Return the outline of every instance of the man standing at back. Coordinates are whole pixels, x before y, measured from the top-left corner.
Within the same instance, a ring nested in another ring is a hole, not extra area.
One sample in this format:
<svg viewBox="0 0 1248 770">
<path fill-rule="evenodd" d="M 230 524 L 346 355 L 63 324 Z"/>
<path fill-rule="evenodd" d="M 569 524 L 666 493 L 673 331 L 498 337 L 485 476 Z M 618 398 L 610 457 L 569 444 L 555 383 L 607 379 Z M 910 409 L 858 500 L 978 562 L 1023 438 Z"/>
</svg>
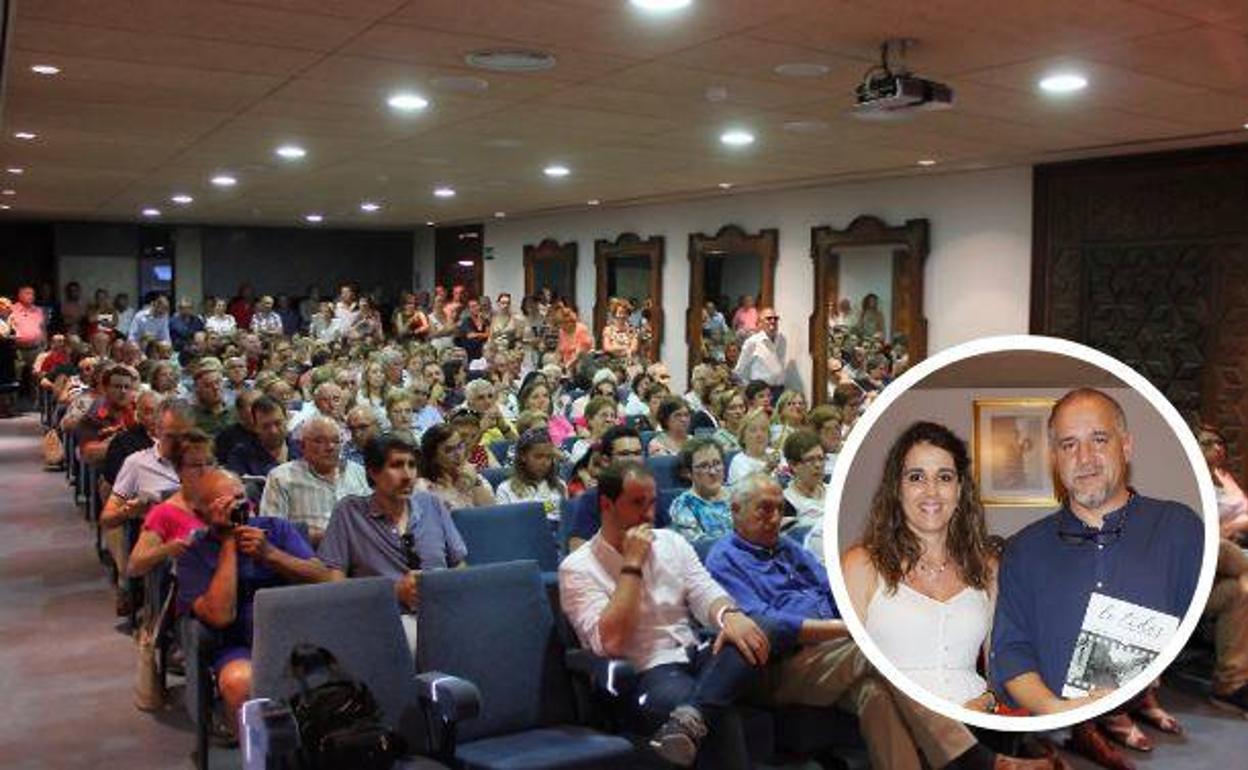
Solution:
<svg viewBox="0 0 1248 770">
<path fill-rule="evenodd" d="M 785 379 L 785 338 L 778 331 L 779 316 L 772 307 L 763 307 L 759 313 L 759 329 L 745 341 L 734 369 L 734 374 L 740 382 L 747 383 L 757 380 L 766 383 L 771 390 L 773 402 L 784 389 Z"/>
</svg>

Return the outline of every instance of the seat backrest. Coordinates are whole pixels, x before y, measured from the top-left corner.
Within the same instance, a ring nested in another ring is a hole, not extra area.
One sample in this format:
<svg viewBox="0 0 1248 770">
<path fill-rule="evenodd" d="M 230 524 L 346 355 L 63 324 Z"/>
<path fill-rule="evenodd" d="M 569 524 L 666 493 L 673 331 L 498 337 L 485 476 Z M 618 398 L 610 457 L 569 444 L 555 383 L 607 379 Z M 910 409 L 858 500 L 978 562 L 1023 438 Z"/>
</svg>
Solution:
<svg viewBox="0 0 1248 770">
<path fill-rule="evenodd" d="M 508 477 L 511 469 L 504 467 L 487 467 L 481 471 L 481 476 L 490 484 L 493 489 L 497 490 L 498 486 Z"/>
<path fill-rule="evenodd" d="M 650 441 L 657 432 L 653 430 L 641 430 L 639 433 L 644 454 L 648 455 Z"/>
<path fill-rule="evenodd" d="M 678 456 L 670 455 L 648 457 L 645 462 L 650 471 L 654 474 L 657 488 L 661 489 L 678 487 L 685 488 L 690 486 L 689 481 L 681 478 L 679 473 L 680 463 Z"/>
<path fill-rule="evenodd" d="M 467 562 L 474 565 L 499 563 L 527 559 L 535 560 L 543 571 L 552 572 L 558 570 L 558 555 L 555 541 L 546 520 L 542 504 L 536 501 L 510 504 L 458 509 L 452 512 L 452 518 L 468 549 Z"/>
<path fill-rule="evenodd" d="M 665 528 L 670 525 L 671 520 L 670 511 L 671 506 L 675 498 L 687 490 L 682 487 L 661 487 L 658 491 L 655 511 L 654 524 L 655 528 Z"/>
<path fill-rule="evenodd" d="M 536 562 L 527 561 L 429 572 L 422 575 L 417 659 L 419 671 L 438 671 L 468 679 L 479 688 L 482 697 L 480 716 L 460 725 L 458 738 L 463 742 L 543 726 L 574 721 L 569 677 L 563 664 L 564 649 L 556 631 L 552 612 Z"/>
<path fill-rule="evenodd" d="M 491 443 L 489 447 L 495 458 L 500 465 L 505 464 L 507 460 L 507 455 L 514 442 L 507 440 L 498 440 Z"/>
<path fill-rule="evenodd" d="M 388 724 L 406 738 L 409 750 L 422 753 L 428 746 L 414 681 L 414 663 L 399 618 L 393 580 L 386 578 L 356 578 L 332 583 L 264 589 L 256 593 L 254 612 L 254 637 L 252 655 L 254 697 L 285 699 L 297 691 L 297 685 L 287 674 L 291 651 L 296 644 L 307 643 L 328 649 L 351 676 L 369 686 Z"/>
</svg>

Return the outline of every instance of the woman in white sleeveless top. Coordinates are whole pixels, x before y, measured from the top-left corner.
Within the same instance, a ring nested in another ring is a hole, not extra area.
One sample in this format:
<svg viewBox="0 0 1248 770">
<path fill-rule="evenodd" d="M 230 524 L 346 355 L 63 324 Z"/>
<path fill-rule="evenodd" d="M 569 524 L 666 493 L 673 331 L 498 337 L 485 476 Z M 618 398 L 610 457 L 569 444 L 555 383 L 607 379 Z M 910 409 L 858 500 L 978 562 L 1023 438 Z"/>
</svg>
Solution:
<svg viewBox="0 0 1248 770">
<path fill-rule="evenodd" d="M 987 639 L 995 601 L 997 560 L 989 544 L 982 507 L 970 474 L 970 462 L 965 443 L 945 427 L 928 421 L 911 425 L 891 446 L 880 485 L 874 496 L 863 540 L 843 556 L 843 571 L 853 606 L 875 645 L 906 676 L 935 695 L 974 710 L 993 711 L 996 700 L 975 667 Z"/>
</svg>

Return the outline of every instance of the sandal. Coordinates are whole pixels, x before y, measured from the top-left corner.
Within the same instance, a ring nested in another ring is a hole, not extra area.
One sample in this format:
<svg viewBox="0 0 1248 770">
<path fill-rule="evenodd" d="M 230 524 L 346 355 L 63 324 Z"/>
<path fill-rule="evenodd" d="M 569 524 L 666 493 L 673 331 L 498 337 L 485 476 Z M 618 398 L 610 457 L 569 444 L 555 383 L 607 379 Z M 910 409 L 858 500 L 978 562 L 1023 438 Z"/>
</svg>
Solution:
<svg viewBox="0 0 1248 770">
<path fill-rule="evenodd" d="M 1066 749 L 1090 760 L 1106 770 L 1135 770 L 1135 766 L 1126 759 L 1119 750 L 1110 743 L 1098 728 L 1095 722 L 1084 722 L 1071 727 L 1071 736 L 1065 743 Z"/>
<path fill-rule="evenodd" d="M 1099 718 L 1097 722 L 1111 738 L 1129 748 L 1143 752 L 1150 752 L 1154 746 L 1148 737 L 1129 715 L 1125 714 L 1106 715 Z"/>
</svg>

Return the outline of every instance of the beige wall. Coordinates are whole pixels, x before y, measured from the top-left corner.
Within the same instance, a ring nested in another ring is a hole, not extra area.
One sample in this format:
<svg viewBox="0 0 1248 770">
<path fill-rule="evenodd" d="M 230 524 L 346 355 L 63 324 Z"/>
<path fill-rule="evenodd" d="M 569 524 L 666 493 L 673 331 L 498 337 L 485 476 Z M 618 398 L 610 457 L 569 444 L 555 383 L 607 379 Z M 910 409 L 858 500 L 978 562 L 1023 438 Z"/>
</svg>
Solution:
<svg viewBox="0 0 1248 770">
<path fill-rule="evenodd" d="M 973 401 L 979 398 L 1060 397 L 1067 389 L 1002 389 L 988 388 L 932 389 L 914 388 L 903 394 L 873 426 L 869 438 L 862 443 L 849 472 L 841 506 L 839 549 L 843 552 L 861 535 L 872 496 L 879 482 L 887 452 L 894 439 L 912 423 L 919 420 L 932 420 L 946 425 L 970 445 L 973 433 Z M 1142 495 L 1180 501 L 1197 511 L 1201 509 L 1196 479 L 1181 447 L 1161 415 L 1141 396 L 1130 388 L 1106 389 L 1123 406 L 1135 444 L 1130 482 Z M 1052 509 L 994 507 L 985 509 L 990 533 L 1007 537 L 1047 513 Z"/>
</svg>

